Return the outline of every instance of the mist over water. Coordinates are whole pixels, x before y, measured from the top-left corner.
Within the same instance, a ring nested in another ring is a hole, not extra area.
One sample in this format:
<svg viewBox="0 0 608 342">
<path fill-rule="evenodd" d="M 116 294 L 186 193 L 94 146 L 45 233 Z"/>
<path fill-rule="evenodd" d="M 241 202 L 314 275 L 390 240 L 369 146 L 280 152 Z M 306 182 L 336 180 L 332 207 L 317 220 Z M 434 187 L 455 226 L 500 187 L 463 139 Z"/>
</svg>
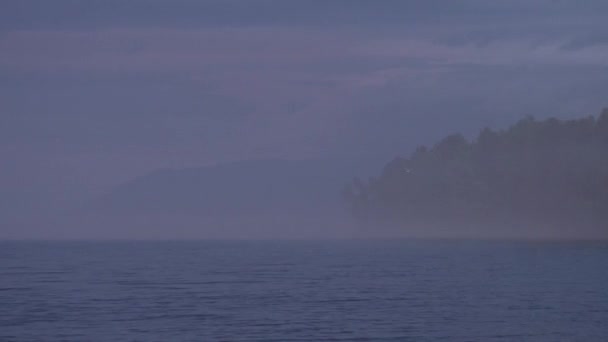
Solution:
<svg viewBox="0 0 608 342">
<path fill-rule="evenodd" d="M 608 334 L 608 117 L 608 0 L 380 0 L 103 0 L 0 0 L 0 342 L 72 341 L 605 341 Z"/>
<path fill-rule="evenodd" d="M 343 186 L 357 177 L 374 192 L 387 180 L 383 169 L 392 160 L 408 159 L 419 145 L 451 147 L 457 133 L 471 144 L 486 126 L 489 140 L 529 115 L 544 125 L 532 135 L 555 139 L 542 153 L 525 146 L 527 126 L 500 142 L 521 147 L 502 149 L 491 144 L 480 144 L 489 153 L 474 153 L 484 163 L 477 163 L 460 154 L 449 163 L 420 163 L 416 165 L 434 185 L 421 187 L 435 205 L 409 206 L 410 210 L 427 217 L 396 235 L 416 235 L 430 223 L 438 226 L 429 236 L 453 226 L 468 232 L 484 226 L 502 230 L 485 235 L 520 235 L 498 225 L 543 226 L 546 222 L 509 222 L 515 215 L 529 217 L 544 211 L 556 217 L 573 209 L 579 216 L 566 226 L 602 224 L 605 199 L 605 143 L 596 154 L 590 146 L 552 144 L 564 137 L 576 142 L 579 136 L 561 131 L 586 132 L 588 115 L 597 115 L 607 105 L 608 73 L 606 40 L 608 7 L 604 0 L 574 1 L 511 1 L 507 3 L 470 0 L 447 4 L 440 1 L 324 1 L 288 2 L 271 0 L 137 1 L 127 3 L 115 0 L 94 3 L 69 1 L 5 0 L 0 15 L 0 158 L 4 161 L 0 174 L 0 238 L 158 238 L 259 237 L 352 236 L 352 213 L 339 197 Z M 479 210 L 498 216 L 489 222 L 429 222 L 438 216 L 481 216 Z M 370 201 L 371 213 L 411 199 L 406 196 L 393 201 L 382 189 L 379 201 Z M 484 207 L 505 200 L 498 214 Z M 591 182 L 565 183 L 570 174 Z M 579 238 L 599 235 L 582 229 Z M 386 183 L 397 192 L 404 183 Z M 370 232 L 388 223 L 372 222 Z M 574 190 L 551 193 L 567 184 Z M 389 228 L 368 235 L 389 235 Z"/>
</svg>

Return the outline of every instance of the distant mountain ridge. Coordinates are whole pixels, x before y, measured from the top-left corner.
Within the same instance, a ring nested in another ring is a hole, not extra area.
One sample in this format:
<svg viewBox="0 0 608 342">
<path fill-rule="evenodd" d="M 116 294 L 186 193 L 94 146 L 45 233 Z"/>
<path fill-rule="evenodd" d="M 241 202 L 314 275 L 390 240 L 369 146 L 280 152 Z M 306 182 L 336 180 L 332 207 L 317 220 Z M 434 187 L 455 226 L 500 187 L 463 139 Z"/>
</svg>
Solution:
<svg viewBox="0 0 608 342">
<path fill-rule="evenodd" d="M 357 161 L 265 159 L 231 162 L 212 166 L 181 169 L 161 169 L 134 179 L 117 187 L 89 204 L 89 210 L 118 215 L 140 214 L 183 214 L 207 217 L 216 217 L 236 215 L 254 215 L 274 213 L 310 214 L 332 211 L 342 207 L 339 195 L 339 190 L 345 179 L 365 173 L 366 162 Z"/>
</svg>

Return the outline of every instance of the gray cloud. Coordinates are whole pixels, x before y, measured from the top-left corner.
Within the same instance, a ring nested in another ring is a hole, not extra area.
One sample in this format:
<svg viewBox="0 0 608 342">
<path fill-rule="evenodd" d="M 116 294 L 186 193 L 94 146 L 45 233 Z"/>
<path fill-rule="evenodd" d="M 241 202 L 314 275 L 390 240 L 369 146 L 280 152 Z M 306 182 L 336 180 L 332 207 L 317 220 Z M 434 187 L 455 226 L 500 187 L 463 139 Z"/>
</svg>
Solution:
<svg viewBox="0 0 608 342">
<path fill-rule="evenodd" d="M 585 21 L 602 19 L 608 10 L 607 2 L 600 0 L 579 1 L 573 0 L 527 0 L 495 1 L 473 0 L 456 1 L 428 0 L 424 1 L 408 0 L 384 0 L 380 2 L 361 0 L 314 0 L 306 1 L 262 0 L 181 0 L 172 1 L 158 0 L 93 0 L 89 1 L 65 0 L 50 1 L 40 0 L 4 0 L 0 20 L 3 29 L 96 29 L 114 27 L 168 27 L 179 28 L 264 26 L 273 25 L 333 26 L 378 27 L 429 24 L 433 25 L 478 22 L 489 24 L 512 22 L 527 23 L 540 20 L 554 18 L 580 19 Z"/>
<path fill-rule="evenodd" d="M 602 0 L 465 1 L 263 0 L 162 1 L 158 0 L 51 1 L 37 0 L 7 0 L 0 3 L 0 157 L 11 164 L 11 171 L 0 172 L 0 184 L 11 191 L 11 198 L 38 198 L 39 208 L 63 195 L 75 199 L 155 168 L 210 164 L 221 161 L 265 157 L 298 158 L 405 154 L 417 144 L 430 142 L 447 133 L 461 131 L 471 135 L 484 125 L 501 127 L 527 114 L 566 117 L 594 114 L 606 105 L 608 83 L 607 2 Z"/>
<path fill-rule="evenodd" d="M 112 75 L 60 75 L 56 74 L 47 75 L 15 76 L 0 82 L 4 100 L 1 106 L 4 114 L 0 118 L 0 144 L 49 144 L 71 149 L 108 148 L 127 145 L 171 145 L 180 141 L 201 140 L 204 131 L 213 132 L 238 120 L 252 111 L 253 107 L 244 101 L 219 94 L 203 84 L 179 77 L 163 75 L 116 74 Z M 215 127 L 209 130 L 206 125 Z"/>
</svg>

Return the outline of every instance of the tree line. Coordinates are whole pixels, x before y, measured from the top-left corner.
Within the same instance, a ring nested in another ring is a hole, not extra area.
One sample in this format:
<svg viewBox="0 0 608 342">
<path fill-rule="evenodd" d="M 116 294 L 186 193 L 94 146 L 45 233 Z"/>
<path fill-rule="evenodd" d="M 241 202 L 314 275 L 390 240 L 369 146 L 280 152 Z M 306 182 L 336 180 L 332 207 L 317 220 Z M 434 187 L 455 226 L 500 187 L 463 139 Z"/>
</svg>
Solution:
<svg viewBox="0 0 608 342">
<path fill-rule="evenodd" d="M 519 220 L 523 222 L 535 222 L 576 224 L 582 222 L 605 226 L 608 232 L 608 109 L 604 109 L 600 115 L 571 120 L 524 118 L 507 129 L 495 130 L 485 128 L 470 142 L 461 134 L 450 135 L 430 147 L 420 146 L 408 158 L 398 157 L 386 164 L 379 176 L 367 180 L 355 179 L 344 188 L 343 196 L 354 216 L 365 222 L 391 221 L 401 223 L 430 221 L 437 222 L 491 222 L 497 220 Z"/>
</svg>

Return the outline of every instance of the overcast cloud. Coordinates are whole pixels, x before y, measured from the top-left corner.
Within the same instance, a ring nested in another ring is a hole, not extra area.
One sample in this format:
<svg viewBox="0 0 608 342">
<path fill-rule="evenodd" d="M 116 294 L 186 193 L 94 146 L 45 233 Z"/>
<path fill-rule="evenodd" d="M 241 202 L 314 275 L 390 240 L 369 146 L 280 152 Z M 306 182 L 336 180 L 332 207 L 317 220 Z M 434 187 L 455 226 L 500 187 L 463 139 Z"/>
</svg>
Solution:
<svg viewBox="0 0 608 342">
<path fill-rule="evenodd" d="M 132 177 L 160 167 L 182 167 L 234 160 L 273 157 L 298 159 L 311 158 L 389 156 L 408 153 L 418 144 L 431 142 L 455 130 L 471 135 L 484 126 L 502 127 L 526 115 L 568 117 L 598 114 L 608 103 L 608 2 L 602 0 L 464 1 L 261 0 L 165 1 L 154 0 L 52 1 L 13 0 L 0 3 L 0 157 L 5 165 L 0 173 L 4 204 L 20 198 L 25 208 L 34 203 L 42 207 L 86 197 Z"/>
</svg>

